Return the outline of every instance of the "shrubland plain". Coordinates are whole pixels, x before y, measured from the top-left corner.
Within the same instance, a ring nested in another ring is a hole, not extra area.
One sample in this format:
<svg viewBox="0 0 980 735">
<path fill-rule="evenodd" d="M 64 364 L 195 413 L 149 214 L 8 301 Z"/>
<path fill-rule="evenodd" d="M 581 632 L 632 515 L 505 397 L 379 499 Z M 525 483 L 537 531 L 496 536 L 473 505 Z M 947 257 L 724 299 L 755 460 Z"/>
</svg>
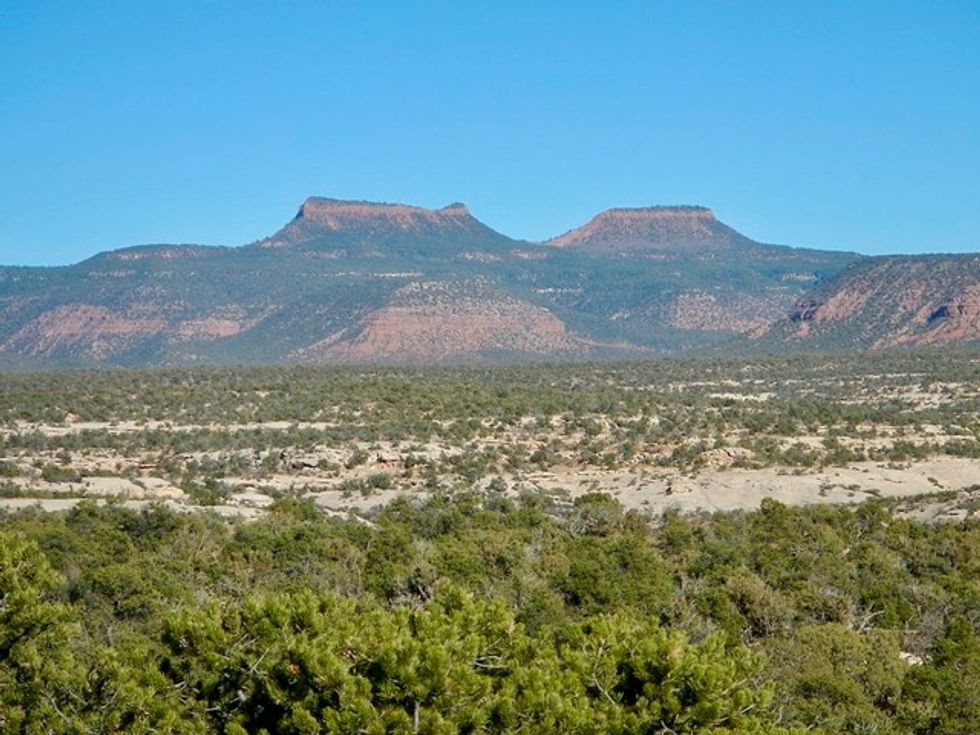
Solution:
<svg viewBox="0 0 980 735">
<path fill-rule="evenodd" d="M 973 733 L 980 717 L 980 354 L 933 350 L 775 358 L 672 358 L 601 364 L 441 367 L 258 367 L 16 373 L 0 375 L 0 729 L 19 732 L 434 733 Z"/>
</svg>

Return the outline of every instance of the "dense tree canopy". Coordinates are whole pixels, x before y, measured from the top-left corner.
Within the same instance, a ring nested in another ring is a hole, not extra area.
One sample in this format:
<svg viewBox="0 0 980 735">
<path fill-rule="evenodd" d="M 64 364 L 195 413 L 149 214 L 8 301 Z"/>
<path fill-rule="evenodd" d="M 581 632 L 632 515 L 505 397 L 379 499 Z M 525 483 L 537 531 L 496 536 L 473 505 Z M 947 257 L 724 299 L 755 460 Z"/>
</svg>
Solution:
<svg viewBox="0 0 980 735">
<path fill-rule="evenodd" d="M 20 513 L 3 518 L 0 536 L 0 717 L 9 732 L 446 733 L 771 733 L 820 728 L 829 733 L 976 733 L 980 676 L 978 544 L 980 529 L 974 520 L 933 526 L 895 518 L 882 506 L 795 509 L 768 502 L 759 512 L 647 519 L 602 496 L 585 496 L 564 510 L 531 495 L 518 502 L 486 496 L 438 494 L 426 504 L 395 501 L 370 520 L 334 521 L 300 500 L 285 499 L 262 521 L 242 523 L 154 508 L 141 511 L 85 503 L 65 514 Z"/>
</svg>

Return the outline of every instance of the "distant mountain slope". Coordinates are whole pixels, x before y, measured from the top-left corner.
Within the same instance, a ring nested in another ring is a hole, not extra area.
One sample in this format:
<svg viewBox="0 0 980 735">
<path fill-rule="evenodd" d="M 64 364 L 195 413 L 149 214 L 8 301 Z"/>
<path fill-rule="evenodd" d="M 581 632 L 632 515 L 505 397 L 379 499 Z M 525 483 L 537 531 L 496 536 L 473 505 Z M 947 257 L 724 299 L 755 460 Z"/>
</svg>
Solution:
<svg viewBox="0 0 980 735">
<path fill-rule="evenodd" d="M 814 286 L 827 281 L 859 257 L 853 254 L 799 249 L 755 242 L 715 219 L 710 210 L 698 207 L 661 207 L 603 212 L 582 228 L 541 244 L 509 238 L 474 218 L 462 203 L 434 210 L 406 205 L 310 198 L 278 233 L 246 246 L 214 248 L 194 245 L 148 245 L 101 253 L 79 264 L 57 268 L 0 268 L 0 365 L 128 365 L 285 361 L 420 361 L 629 356 L 691 348 L 761 329 L 788 311 Z"/>
<path fill-rule="evenodd" d="M 370 312 L 356 323 L 298 351 L 295 356 L 304 360 L 339 362 L 377 362 L 392 361 L 432 362 L 466 359 L 505 359 L 509 357 L 587 357 L 603 346 L 569 332 L 565 324 L 546 309 L 529 301 L 515 297 L 501 288 L 482 279 L 464 281 L 414 281 L 400 288 L 383 308 Z"/>
<path fill-rule="evenodd" d="M 883 349 L 895 347 L 980 342 L 980 255 L 963 255 L 890 256 L 867 259 L 855 263 L 800 301 L 786 316 L 757 338 L 758 344 L 775 348 L 813 349 Z"/>
<path fill-rule="evenodd" d="M 599 254 L 636 254 L 670 253 L 676 255 L 689 252 L 703 252 L 728 249 L 735 244 L 752 242 L 715 218 L 711 209 L 698 206 L 657 206 L 641 208 L 615 208 L 600 213 L 584 225 L 548 241 L 550 245 L 561 248 L 571 248 Z"/>
<path fill-rule="evenodd" d="M 450 256 L 471 251 L 502 252 L 519 243 L 488 227 L 472 216 L 464 204 L 454 203 L 437 210 L 399 204 L 390 204 L 311 197 L 304 202 L 295 218 L 276 234 L 259 242 L 257 248 L 282 249 L 311 253 L 330 258 L 377 258 L 403 257 L 429 259 Z"/>
<path fill-rule="evenodd" d="M 541 279 L 564 279 L 553 284 L 556 301 L 576 312 L 603 318 L 619 336 L 665 349 L 696 346 L 762 328 L 781 316 L 797 299 L 859 257 L 852 253 L 810 250 L 756 242 L 717 220 L 710 209 L 695 206 L 612 209 L 601 213 L 581 227 L 546 242 L 560 253 Z M 582 277 L 568 279 L 570 271 Z"/>
</svg>

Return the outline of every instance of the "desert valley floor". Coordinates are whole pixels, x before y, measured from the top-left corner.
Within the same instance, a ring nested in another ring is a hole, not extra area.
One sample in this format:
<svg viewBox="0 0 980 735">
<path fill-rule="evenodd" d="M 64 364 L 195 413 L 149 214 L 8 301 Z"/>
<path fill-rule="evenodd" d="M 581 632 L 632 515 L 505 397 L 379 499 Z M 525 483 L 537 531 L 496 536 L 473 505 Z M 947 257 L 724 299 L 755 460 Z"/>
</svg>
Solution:
<svg viewBox="0 0 980 735">
<path fill-rule="evenodd" d="M 980 505 L 979 360 L 970 353 L 936 352 L 885 356 L 739 360 L 670 360 L 604 365 L 416 369 L 404 368 L 265 368 L 14 375 L 5 377 L 1 508 L 65 509 L 87 499 L 139 507 L 159 502 L 180 510 L 206 510 L 247 519 L 258 517 L 280 497 L 307 498 L 327 513 L 368 517 L 391 499 L 471 490 L 514 498 L 530 492 L 561 506 L 588 492 L 608 493 L 627 508 L 650 513 L 754 509 L 765 497 L 793 505 L 858 502 L 871 498 L 892 499 L 898 511 L 923 519 L 964 518 Z"/>
</svg>

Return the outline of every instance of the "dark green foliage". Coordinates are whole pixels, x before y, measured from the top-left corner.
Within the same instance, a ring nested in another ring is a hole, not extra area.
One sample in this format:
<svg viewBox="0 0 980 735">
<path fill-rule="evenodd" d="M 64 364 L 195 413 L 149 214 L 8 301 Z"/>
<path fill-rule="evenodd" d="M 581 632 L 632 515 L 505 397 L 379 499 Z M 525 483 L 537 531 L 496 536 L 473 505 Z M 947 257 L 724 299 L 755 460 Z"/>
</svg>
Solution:
<svg viewBox="0 0 980 735">
<path fill-rule="evenodd" d="M 65 665 L 64 643 L 73 634 L 71 609 L 53 599 L 53 593 L 63 583 L 36 544 L 16 533 L 0 532 L 0 693 L 0 721 L 5 729 L 35 731 L 46 723 L 54 723 L 66 676 L 72 676 Z"/>
<path fill-rule="evenodd" d="M 899 657 L 900 634 L 889 631 L 872 630 L 863 634 L 841 624 L 831 623 L 822 625 L 804 625 L 764 645 L 769 660 L 771 672 L 780 682 L 785 698 L 789 719 L 819 724 L 829 732 L 902 732 L 891 719 L 902 696 L 902 684 L 908 668 Z"/>
<path fill-rule="evenodd" d="M 935 526 L 894 519 L 881 503 L 854 508 L 793 509 L 768 501 L 759 512 L 692 518 L 670 514 L 652 523 L 600 495 L 585 496 L 558 514 L 538 502 L 439 494 L 424 505 L 393 501 L 370 523 L 326 519 L 312 504 L 283 498 L 262 521 L 238 524 L 156 508 L 138 512 L 86 503 L 66 514 L 23 513 L 5 518 L 0 536 L 0 665 L 2 714 L 18 730 L 236 732 L 350 732 L 355 730 L 409 732 L 777 732 L 780 727 L 822 727 L 834 733 L 968 733 L 976 720 L 980 649 L 976 626 L 979 528 L 975 521 Z"/>
<path fill-rule="evenodd" d="M 309 594 L 252 599 L 242 609 L 222 612 L 216 607 L 172 616 L 163 637 L 166 650 L 160 667 L 179 688 L 200 693 L 188 716 L 229 732 L 411 732 L 632 733 L 667 727 L 678 733 L 771 732 L 770 689 L 755 690 L 751 682 L 762 661 L 739 647 L 729 649 L 717 638 L 695 645 L 651 626 L 616 617 L 599 617 L 581 625 L 565 625 L 530 637 L 500 602 L 478 602 L 451 591 L 424 608 L 387 610 Z"/>
<path fill-rule="evenodd" d="M 899 719 L 912 733 L 948 733 L 952 735 L 965 735 L 976 733 L 980 724 L 980 636 L 977 631 L 976 607 L 971 618 L 957 617 L 951 620 L 943 637 L 937 641 L 928 666 L 918 667 L 906 677 Z"/>
</svg>

